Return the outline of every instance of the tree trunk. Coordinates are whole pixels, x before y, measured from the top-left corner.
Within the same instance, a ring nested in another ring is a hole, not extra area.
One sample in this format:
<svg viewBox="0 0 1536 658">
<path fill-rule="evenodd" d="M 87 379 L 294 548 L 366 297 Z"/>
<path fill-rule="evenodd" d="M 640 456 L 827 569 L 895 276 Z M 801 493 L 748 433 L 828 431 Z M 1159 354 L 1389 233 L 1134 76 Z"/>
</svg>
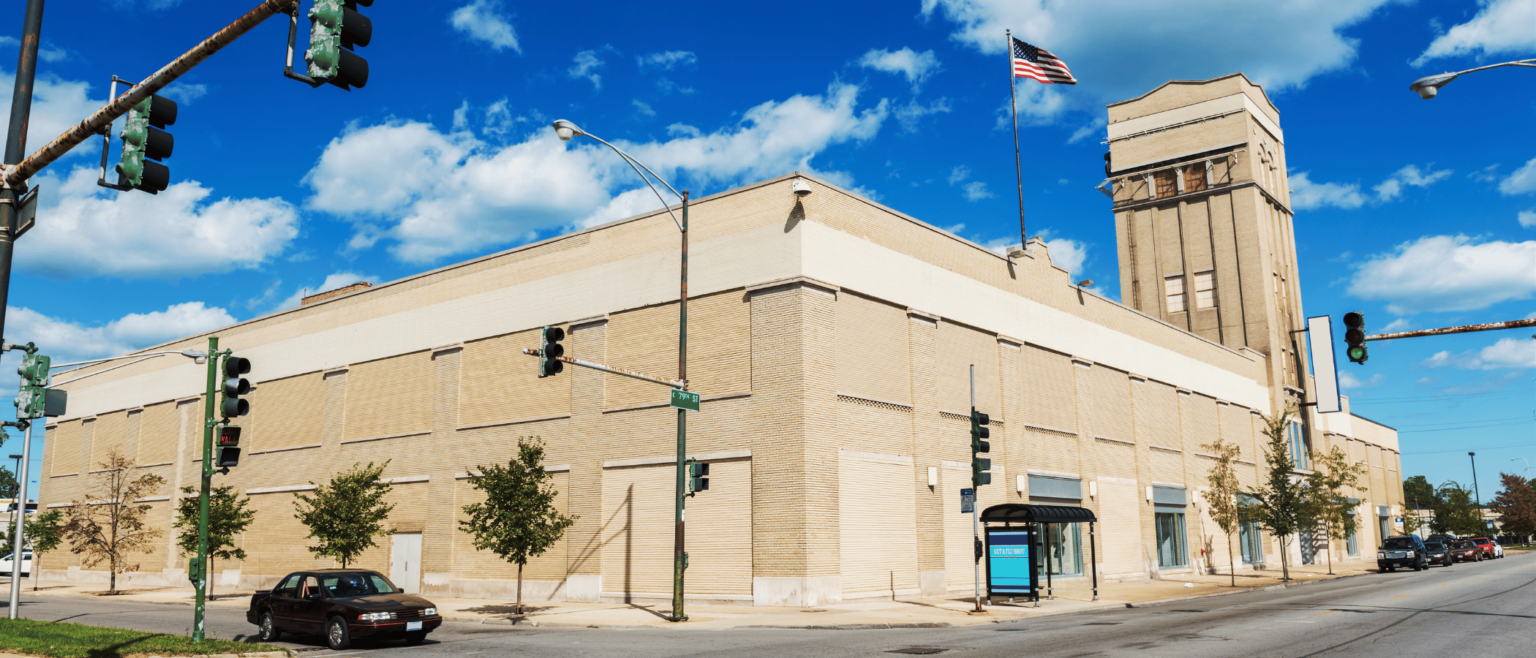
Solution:
<svg viewBox="0 0 1536 658">
<path fill-rule="evenodd" d="M 1235 587 L 1235 559 L 1233 553 L 1231 539 L 1231 533 L 1226 533 L 1229 555 L 1229 573 L 1231 577 L 1231 586 Z"/>
<path fill-rule="evenodd" d="M 523 574 L 523 563 L 518 563 L 518 576 L 516 600 L 516 604 L 515 608 L 516 614 L 523 614 L 522 596 Z"/>
<path fill-rule="evenodd" d="M 1331 557 L 1332 553 L 1331 534 L 1331 526 L 1325 532 L 1326 549 L 1328 557 L 1328 570 L 1329 575 L 1335 575 L 1332 569 L 1332 562 Z"/>
<path fill-rule="evenodd" d="M 115 569 L 115 564 L 109 565 L 110 569 L 111 569 L 109 579 L 109 595 L 117 593 L 115 585 L 117 573 Z"/>
</svg>

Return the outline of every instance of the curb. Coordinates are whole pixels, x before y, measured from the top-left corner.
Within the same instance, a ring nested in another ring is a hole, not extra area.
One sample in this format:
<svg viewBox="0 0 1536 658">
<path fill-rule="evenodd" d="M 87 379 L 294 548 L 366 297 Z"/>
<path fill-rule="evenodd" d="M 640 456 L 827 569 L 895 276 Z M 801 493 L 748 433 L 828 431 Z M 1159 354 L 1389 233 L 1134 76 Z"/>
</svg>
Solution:
<svg viewBox="0 0 1536 658">
<path fill-rule="evenodd" d="M 732 627 L 743 629 L 780 629 L 803 630 L 871 630 L 956 628 L 952 624 L 941 622 L 916 622 L 918 623 L 872 624 L 814 625 L 748 625 Z"/>
<path fill-rule="evenodd" d="M 1373 572 L 1365 572 L 1357 574 L 1342 575 L 1324 579 L 1300 581 L 1236 590 L 1153 601 L 1141 603 L 1126 603 L 1125 608 L 1144 608 L 1173 603 L 1239 594 L 1248 592 L 1267 591 L 1276 591 L 1296 587 L 1342 580 L 1368 575 Z"/>
</svg>

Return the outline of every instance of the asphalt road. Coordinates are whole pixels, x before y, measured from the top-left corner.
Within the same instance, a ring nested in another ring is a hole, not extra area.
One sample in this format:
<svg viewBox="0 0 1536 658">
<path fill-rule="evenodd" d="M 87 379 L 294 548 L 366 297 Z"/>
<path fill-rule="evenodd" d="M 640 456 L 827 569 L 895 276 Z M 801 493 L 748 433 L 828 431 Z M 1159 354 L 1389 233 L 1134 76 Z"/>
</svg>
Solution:
<svg viewBox="0 0 1536 658">
<path fill-rule="evenodd" d="M 419 647 L 384 642 L 337 653 L 324 649 L 319 637 L 282 643 L 303 652 L 301 658 L 377 655 L 381 658 L 429 658 L 433 656 L 488 654 L 520 656 L 738 656 L 755 658 L 893 656 L 892 651 L 923 646 L 945 650 L 938 655 L 972 658 L 1032 656 L 1175 656 L 1192 658 L 1239 656 L 1475 656 L 1482 658 L 1531 655 L 1536 644 L 1536 554 L 1526 553 L 1499 560 L 1422 571 L 1372 574 L 1279 590 L 1250 592 L 1141 607 L 1050 617 L 1011 623 L 944 629 L 852 630 L 742 629 L 722 630 L 645 629 L 635 630 L 513 628 L 508 626 L 448 622 Z M 179 633 L 188 631 L 191 610 L 185 605 L 122 603 L 96 598 L 23 597 L 23 615 L 30 618 Z M 216 638 L 245 639 L 255 629 L 244 621 L 243 611 L 212 607 L 207 628 Z"/>
</svg>

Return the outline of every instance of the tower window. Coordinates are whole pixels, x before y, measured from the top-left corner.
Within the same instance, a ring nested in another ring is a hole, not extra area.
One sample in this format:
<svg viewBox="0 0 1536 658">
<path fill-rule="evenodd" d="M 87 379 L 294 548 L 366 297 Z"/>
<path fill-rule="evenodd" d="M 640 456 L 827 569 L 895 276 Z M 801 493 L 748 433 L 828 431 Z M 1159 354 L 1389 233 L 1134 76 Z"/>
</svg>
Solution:
<svg viewBox="0 0 1536 658">
<path fill-rule="evenodd" d="M 1187 301 L 1185 291 L 1185 278 L 1182 274 L 1165 277 L 1165 291 L 1168 314 L 1181 313 L 1187 311 Z"/>
<path fill-rule="evenodd" d="M 1195 192 L 1202 191 L 1207 189 L 1207 167 L 1200 164 L 1196 164 L 1184 168 L 1183 171 L 1184 192 Z"/>
<path fill-rule="evenodd" d="M 1214 277 L 1214 270 L 1210 271 L 1200 272 L 1195 273 L 1195 289 L 1196 309 L 1202 309 L 1213 308 L 1216 304 Z"/>
<path fill-rule="evenodd" d="M 1155 198 L 1162 198 L 1174 196 L 1177 192 L 1177 182 L 1176 173 L 1171 170 L 1165 170 L 1154 173 L 1155 193 Z"/>
</svg>

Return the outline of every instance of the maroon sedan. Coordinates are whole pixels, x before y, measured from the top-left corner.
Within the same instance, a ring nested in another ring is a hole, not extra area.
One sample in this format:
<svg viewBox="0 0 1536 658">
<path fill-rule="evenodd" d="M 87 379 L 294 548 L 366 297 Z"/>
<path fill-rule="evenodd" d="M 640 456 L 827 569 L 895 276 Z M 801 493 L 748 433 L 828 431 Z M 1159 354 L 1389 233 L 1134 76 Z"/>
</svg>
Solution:
<svg viewBox="0 0 1536 658">
<path fill-rule="evenodd" d="M 423 598 L 402 592 L 381 574 L 375 571 L 332 569 L 293 573 L 283 578 L 273 590 L 253 594 L 247 615 L 248 621 L 256 625 L 261 641 L 275 641 L 285 632 L 296 634 L 323 634 L 330 648 L 336 650 L 346 649 L 354 638 L 404 639 L 408 644 L 419 644 L 443 622 L 434 604 Z"/>
</svg>

